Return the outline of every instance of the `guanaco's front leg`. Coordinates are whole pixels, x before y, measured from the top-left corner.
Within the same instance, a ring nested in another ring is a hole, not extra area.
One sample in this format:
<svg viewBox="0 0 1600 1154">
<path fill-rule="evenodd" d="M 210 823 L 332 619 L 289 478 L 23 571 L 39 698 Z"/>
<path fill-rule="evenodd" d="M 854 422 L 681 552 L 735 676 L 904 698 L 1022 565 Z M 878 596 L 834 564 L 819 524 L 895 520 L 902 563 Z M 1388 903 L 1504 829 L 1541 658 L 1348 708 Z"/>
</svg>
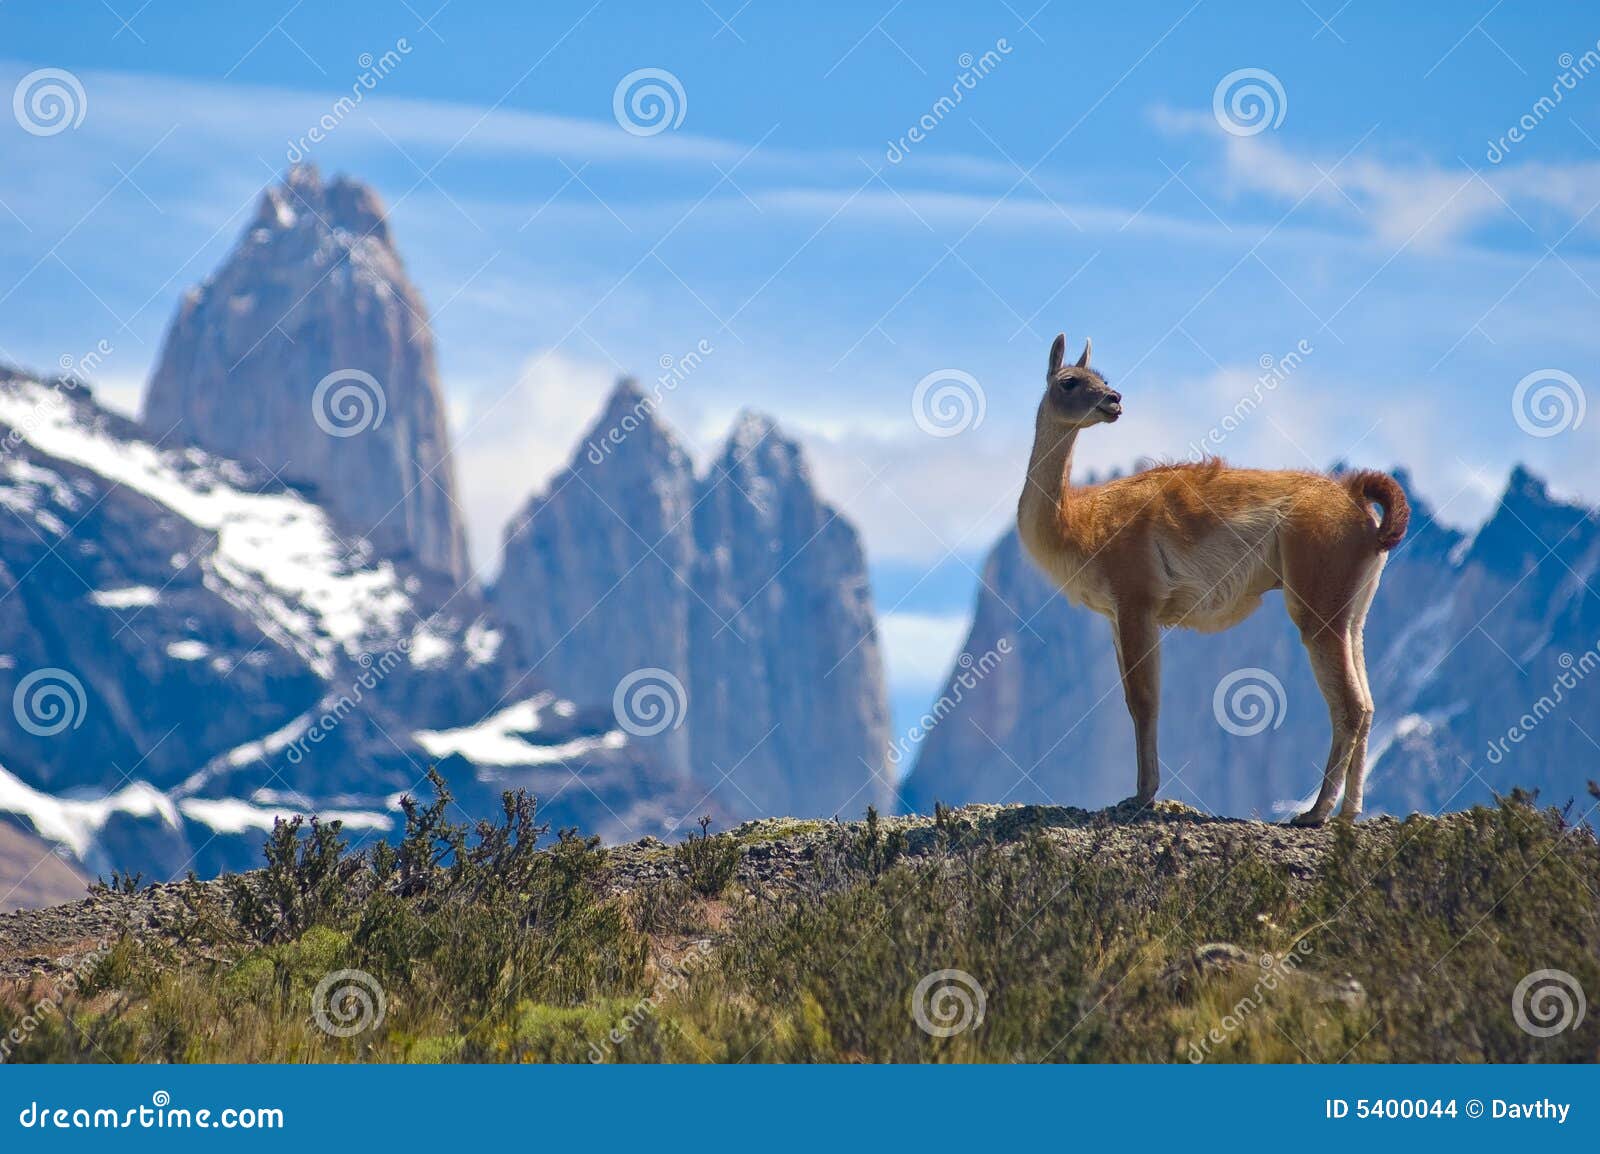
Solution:
<svg viewBox="0 0 1600 1154">
<path fill-rule="evenodd" d="M 1157 751 L 1157 727 L 1159 708 L 1160 671 L 1160 630 L 1153 614 L 1138 607 L 1119 606 L 1113 625 L 1119 668 L 1127 706 L 1134 724 L 1138 769 L 1136 802 L 1144 806 L 1153 802 L 1160 784 L 1160 772 Z"/>
</svg>

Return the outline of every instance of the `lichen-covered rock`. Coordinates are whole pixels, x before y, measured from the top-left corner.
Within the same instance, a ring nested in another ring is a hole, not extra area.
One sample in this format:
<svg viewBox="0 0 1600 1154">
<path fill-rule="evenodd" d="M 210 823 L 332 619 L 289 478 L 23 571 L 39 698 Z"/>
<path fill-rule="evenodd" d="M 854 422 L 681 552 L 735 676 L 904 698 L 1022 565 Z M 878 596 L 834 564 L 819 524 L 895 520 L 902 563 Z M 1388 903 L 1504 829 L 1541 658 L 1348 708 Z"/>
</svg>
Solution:
<svg viewBox="0 0 1600 1154">
<path fill-rule="evenodd" d="M 1064 807 L 974 805 L 944 812 L 938 819 L 917 816 L 883 817 L 876 824 L 877 836 L 898 845 L 892 863 L 941 869 L 963 848 L 1017 845 L 1030 837 L 1044 836 L 1062 852 L 1178 874 L 1252 857 L 1281 872 L 1288 884 L 1309 887 L 1336 834 L 1331 828 L 1312 829 L 1210 817 L 1180 805 L 1168 803 L 1145 811 L 1122 806 L 1096 812 Z M 225 891 L 214 881 L 152 886 L 132 895 L 100 891 L 74 904 L 0 915 L 0 982 L 60 973 L 86 952 L 123 934 L 169 942 L 180 917 L 199 895 L 218 900 Z M 867 823 L 767 817 L 743 823 L 727 831 L 741 849 L 732 893 L 770 897 L 807 893 L 859 879 L 860 875 L 828 868 L 831 861 L 860 847 L 870 831 Z M 671 846 L 651 836 L 607 849 L 603 888 L 612 895 L 624 895 L 685 877 Z M 1206 959 L 1187 962 L 1187 974 L 1260 965 L 1236 946 L 1215 943 L 1202 949 Z M 1392 846 L 1403 825 L 1392 819 L 1376 819 L 1353 826 L 1352 836 L 1364 843 Z M 1326 982 L 1326 997 L 1348 1002 L 1363 996 L 1358 983 Z M 1470 815 L 1448 815 L 1431 821 L 1470 820 Z"/>
</svg>

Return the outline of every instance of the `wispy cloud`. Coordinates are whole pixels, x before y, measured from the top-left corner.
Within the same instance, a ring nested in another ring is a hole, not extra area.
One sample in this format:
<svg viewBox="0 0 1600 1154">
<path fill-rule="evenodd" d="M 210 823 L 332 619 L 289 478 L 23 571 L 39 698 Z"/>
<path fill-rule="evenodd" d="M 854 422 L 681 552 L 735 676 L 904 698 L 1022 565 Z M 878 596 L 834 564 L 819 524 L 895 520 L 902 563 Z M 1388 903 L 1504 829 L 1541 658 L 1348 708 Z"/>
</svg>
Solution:
<svg viewBox="0 0 1600 1154">
<path fill-rule="evenodd" d="M 1532 221 L 1554 216 L 1564 228 L 1587 226 L 1592 234 L 1600 225 L 1591 215 L 1600 204 L 1600 162 L 1545 163 L 1521 162 L 1499 167 L 1460 159 L 1453 165 L 1418 159 L 1407 163 L 1384 160 L 1363 149 L 1351 155 L 1294 151 L 1268 133 L 1240 137 L 1223 132 L 1210 113 L 1164 108 L 1153 109 L 1152 120 L 1168 133 L 1206 140 L 1219 150 L 1226 190 L 1262 194 L 1286 207 L 1310 202 L 1388 244 L 1407 244 L 1421 250 L 1444 248 L 1475 236 L 1491 225 L 1510 225 L 1538 237 Z"/>
<path fill-rule="evenodd" d="M 398 241 L 434 310 L 444 376 L 460 444 L 459 471 L 478 564 L 492 570 L 505 517 L 561 464 L 617 375 L 714 336 L 717 361 L 673 399 L 670 419 L 692 437 L 717 437 L 734 408 L 755 403 L 803 435 L 825 494 L 861 524 L 873 558 L 906 561 L 980 556 L 1011 517 L 1045 343 L 1058 325 L 1088 327 L 1130 396 L 1129 418 L 1083 447 L 1083 468 L 1129 467 L 1140 457 L 1182 457 L 1252 377 L 1255 355 L 1313 332 L 1326 360 L 1222 450 L 1240 463 L 1323 466 L 1356 444 L 1373 464 L 1409 461 L 1429 488 L 1446 489 L 1462 471 L 1551 446 L 1507 446 L 1464 416 L 1449 447 L 1406 443 L 1391 388 L 1399 371 L 1426 397 L 1453 385 L 1460 357 L 1491 401 L 1544 360 L 1566 363 L 1585 339 L 1573 277 L 1600 284 L 1594 260 L 1568 252 L 1529 277 L 1544 248 L 1516 219 L 1560 233 L 1583 221 L 1600 166 L 1511 164 L 1475 175 L 1465 163 L 1386 161 L 1358 135 L 1351 154 L 1307 152 L 1271 134 L 1242 140 L 1220 133 L 1209 115 L 1158 111 L 1156 122 L 1201 156 L 1176 180 L 1161 176 L 1119 204 L 1105 181 L 1088 188 L 1041 169 L 1030 183 L 996 160 L 928 152 L 875 175 L 872 150 L 804 149 L 673 132 L 641 141 L 610 121 L 390 96 L 380 88 L 340 123 L 320 161 L 376 180 L 396 211 Z M 0 248 L 25 269 L 68 232 L 64 271 L 46 259 L 12 303 L 33 308 L 0 342 L 34 341 L 31 316 L 51 325 L 38 364 L 106 321 L 101 298 L 140 338 L 119 343 L 117 397 L 128 400 L 176 296 L 220 258 L 259 189 L 283 166 L 283 148 L 328 109 L 331 94 L 85 71 L 92 110 L 81 131 L 50 140 L 48 180 L 30 165 L 0 167 L 0 194 L 29 225 L 26 232 L 0 216 Z M 918 431 L 908 409 L 916 378 L 941 364 L 971 368 L 990 388 L 988 424 L 960 438 L 939 442 Z M 1475 242 L 1504 227 L 1524 248 L 1505 252 Z M 79 224 L 109 187 L 111 207 Z M 1570 445 L 1576 476 L 1593 470 Z M 1370 413 L 1392 418 L 1369 435 Z"/>
</svg>

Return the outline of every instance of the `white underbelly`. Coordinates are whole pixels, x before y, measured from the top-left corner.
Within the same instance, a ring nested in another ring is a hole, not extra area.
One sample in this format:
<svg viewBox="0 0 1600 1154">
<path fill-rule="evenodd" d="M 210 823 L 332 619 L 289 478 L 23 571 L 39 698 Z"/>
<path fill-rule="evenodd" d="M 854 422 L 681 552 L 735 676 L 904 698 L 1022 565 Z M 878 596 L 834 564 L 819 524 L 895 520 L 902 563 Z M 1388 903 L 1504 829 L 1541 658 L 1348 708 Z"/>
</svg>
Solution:
<svg viewBox="0 0 1600 1154">
<path fill-rule="evenodd" d="M 1276 529 L 1280 519 L 1275 509 L 1236 519 L 1231 526 L 1219 530 L 1200 546 L 1181 549 L 1152 541 L 1152 572 L 1124 576 L 1136 586 L 1140 600 L 1155 604 L 1159 624 L 1208 631 L 1224 630 L 1249 616 L 1260 604 L 1264 592 L 1282 586 Z M 1031 555 L 1069 602 L 1115 619 L 1120 594 L 1124 600 L 1132 590 L 1118 587 L 1096 556 L 1081 557 L 1073 553 L 1044 554 L 1029 548 Z"/>
<path fill-rule="evenodd" d="M 1199 550 L 1192 556 L 1168 558 L 1172 577 L 1165 597 L 1160 600 L 1162 624 L 1204 631 L 1223 630 L 1243 620 L 1259 607 L 1264 592 L 1281 586 L 1273 537 L 1248 544 L 1236 541 L 1234 549 Z"/>
</svg>

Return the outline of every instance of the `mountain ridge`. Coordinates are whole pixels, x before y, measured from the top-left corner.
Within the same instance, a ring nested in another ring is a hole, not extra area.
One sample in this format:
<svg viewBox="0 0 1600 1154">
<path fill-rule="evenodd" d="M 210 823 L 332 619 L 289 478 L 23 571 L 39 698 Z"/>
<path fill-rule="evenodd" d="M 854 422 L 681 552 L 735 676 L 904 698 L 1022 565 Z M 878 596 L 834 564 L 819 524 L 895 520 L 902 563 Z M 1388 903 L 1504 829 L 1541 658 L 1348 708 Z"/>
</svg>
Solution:
<svg viewBox="0 0 1600 1154">
<path fill-rule="evenodd" d="M 206 875 L 250 861 L 275 818 L 320 811 L 369 836 L 393 829 L 395 798 L 421 781 L 431 760 L 451 774 L 464 805 L 490 811 L 501 788 L 538 782 L 554 815 L 617 835 L 629 834 L 628 818 L 672 798 L 675 815 L 693 803 L 623 740 L 609 714 L 598 718 L 521 676 L 504 651 L 502 632 L 477 594 L 407 556 L 385 556 L 300 488 L 195 448 L 157 448 L 141 425 L 103 409 L 70 381 L 42 382 L 8 370 L 0 376 L 0 424 L 11 432 L 0 463 L 0 575 L 0 689 L 20 724 L 0 730 L 0 809 L 20 818 L 100 874 L 121 868 L 166 878 L 193 868 Z M 495 754 L 480 764 L 467 755 L 484 747 Z"/>
<path fill-rule="evenodd" d="M 275 818 L 318 808 L 369 837 L 394 829 L 396 799 L 437 763 L 465 805 L 493 810 L 501 788 L 535 789 L 558 820 L 614 839 L 675 830 L 704 811 L 723 821 L 784 812 L 826 816 L 891 805 L 888 711 L 878 624 L 860 534 L 818 490 L 804 448 L 769 415 L 743 408 L 700 469 L 659 410 L 662 397 L 625 378 L 605 397 L 562 471 L 520 506 L 505 528 L 500 578 L 486 591 L 464 576 L 464 538 L 452 499 L 451 453 L 425 307 L 400 258 L 380 198 L 362 183 L 297 167 L 265 192 L 233 252 L 180 306 L 152 381 L 143 424 L 105 410 L 85 382 L 0 369 L 0 644 L 0 695 L 49 688 L 78 709 L 64 731 L 0 735 L 0 804 L 94 871 L 213 872 L 246 862 Z M 1493 512 L 1474 533 L 1440 524 L 1404 469 L 1395 472 L 1414 504 L 1413 531 L 1394 553 L 1369 624 L 1369 656 L 1380 713 L 1373 736 L 1374 805 L 1434 809 L 1517 783 L 1579 793 L 1574 773 L 1600 736 L 1600 715 L 1571 681 L 1600 660 L 1600 602 L 1588 585 L 1600 565 L 1600 519 L 1519 464 Z M 964 650 L 945 687 L 972 680 L 923 741 L 901 803 L 1109 801 L 1128 792 L 1131 739 L 1105 629 L 1060 601 L 1023 555 L 1012 533 L 991 549 Z M 1281 611 L 1269 606 L 1221 641 L 1174 637 L 1162 725 L 1170 796 L 1223 813 L 1279 813 L 1311 788 L 1325 745 L 1323 705 Z M 1227 733 L 1213 717 L 1212 687 L 1238 668 L 1279 679 L 1286 716 L 1255 740 Z M 346 368 L 376 378 L 384 410 L 348 438 L 319 424 L 312 405 L 320 386 Z M 281 312 L 301 341 L 279 341 L 266 323 Z"/>
<path fill-rule="evenodd" d="M 636 674 L 667 683 L 677 711 L 669 728 L 642 737 L 685 777 L 694 771 L 714 783 L 708 792 L 738 817 L 789 811 L 830 813 L 887 799 L 887 697 L 862 548 L 856 531 L 816 490 L 803 450 L 769 415 L 742 410 L 702 472 L 658 411 L 659 401 L 627 378 L 617 384 L 565 467 L 513 517 L 506 532 L 502 570 L 491 593 L 531 668 L 546 662 L 566 671 L 575 697 L 607 699 Z"/>
</svg>

